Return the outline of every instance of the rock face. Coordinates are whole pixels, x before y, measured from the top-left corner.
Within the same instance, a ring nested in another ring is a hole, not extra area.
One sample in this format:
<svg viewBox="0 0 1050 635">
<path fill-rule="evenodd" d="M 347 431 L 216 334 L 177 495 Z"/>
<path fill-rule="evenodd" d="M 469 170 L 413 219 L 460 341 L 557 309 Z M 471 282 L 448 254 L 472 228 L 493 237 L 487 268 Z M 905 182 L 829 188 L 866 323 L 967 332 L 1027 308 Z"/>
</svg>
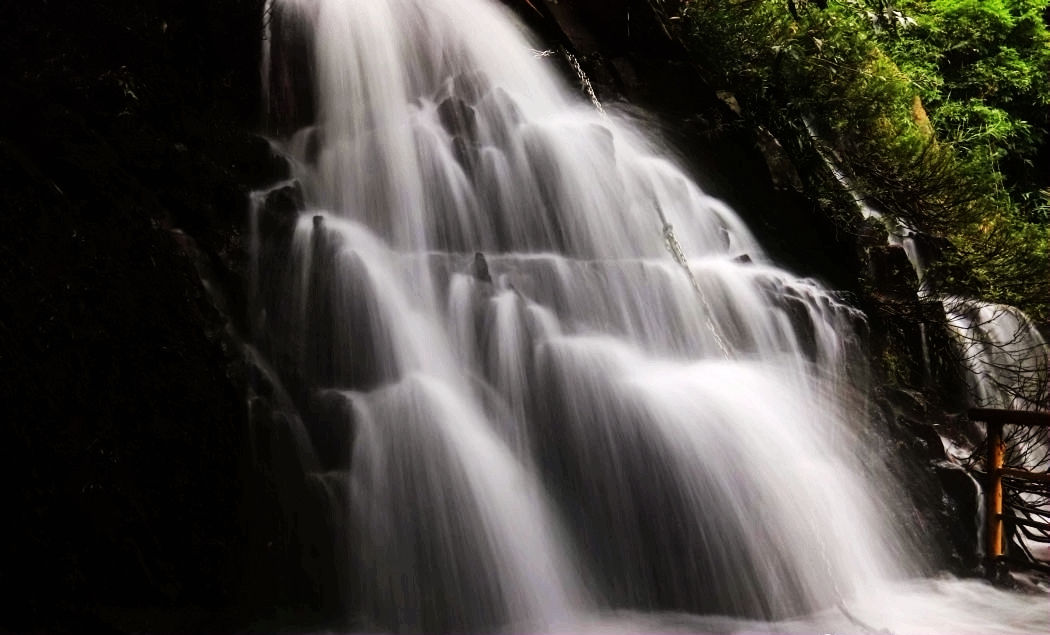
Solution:
<svg viewBox="0 0 1050 635">
<path fill-rule="evenodd" d="M 97 2 L 18 3 L 5 7 L 0 49 L 5 62 L 0 73 L 0 206 L 6 217 L 0 243 L 0 454 L 4 470 L 6 532 L 0 550 L 0 630 L 229 630 L 246 604 L 244 562 L 260 558 L 248 550 L 245 482 L 251 482 L 245 451 L 247 372 L 230 336 L 230 317 L 219 312 L 195 265 L 205 264 L 214 275 L 213 284 L 231 291 L 225 306 L 240 305 L 247 186 L 279 178 L 284 168 L 263 140 L 250 135 L 257 108 L 257 57 L 261 0 L 168 3 L 157 0 L 101 0 Z"/>
</svg>

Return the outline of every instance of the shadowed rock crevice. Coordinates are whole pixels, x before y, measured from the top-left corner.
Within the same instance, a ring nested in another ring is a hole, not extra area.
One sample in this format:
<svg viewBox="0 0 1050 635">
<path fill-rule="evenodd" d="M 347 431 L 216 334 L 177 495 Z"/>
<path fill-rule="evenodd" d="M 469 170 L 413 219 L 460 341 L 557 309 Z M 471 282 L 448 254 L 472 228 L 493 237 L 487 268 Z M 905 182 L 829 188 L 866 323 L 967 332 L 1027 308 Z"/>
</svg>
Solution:
<svg viewBox="0 0 1050 635">
<path fill-rule="evenodd" d="M 63 632 L 232 630 L 299 600 L 273 586 L 294 564 L 284 555 L 283 518 L 271 511 L 275 503 L 248 459 L 248 364 L 230 332 L 244 329 L 248 189 L 285 177 L 287 167 L 252 130 L 256 128 L 261 1 L 183 2 L 105 0 L 94 3 L 19 3 L 5 8 L 0 38 L 2 101 L 0 105 L 0 200 L 6 222 L 0 246 L 0 399 L 4 424 L 0 439 L 9 524 L 2 548 L 0 629 Z M 248 584 L 250 572 L 269 571 Z"/>
</svg>

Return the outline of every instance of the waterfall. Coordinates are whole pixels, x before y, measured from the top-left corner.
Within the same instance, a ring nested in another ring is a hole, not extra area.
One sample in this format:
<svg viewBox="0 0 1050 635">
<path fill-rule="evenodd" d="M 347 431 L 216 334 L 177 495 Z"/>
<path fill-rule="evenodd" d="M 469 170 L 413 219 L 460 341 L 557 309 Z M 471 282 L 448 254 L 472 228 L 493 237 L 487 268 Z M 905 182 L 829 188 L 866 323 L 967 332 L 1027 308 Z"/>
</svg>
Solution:
<svg viewBox="0 0 1050 635">
<path fill-rule="evenodd" d="M 323 488 L 348 601 L 357 623 L 395 631 L 464 632 L 599 627 L 606 611 L 675 612 L 770 620 L 821 614 L 925 571 L 921 556 L 894 520 L 910 513 L 873 440 L 856 328 L 864 317 L 815 282 L 776 268 L 732 209 L 704 193 L 634 121 L 613 112 L 604 117 L 560 78 L 555 59 L 534 56 L 537 45 L 504 7 L 489 0 L 274 0 L 268 29 L 266 81 L 280 146 L 293 163 L 295 196 L 303 202 L 298 218 L 285 222 L 253 216 L 258 343 L 301 404 L 306 434 L 287 435 L 311 481 Z M 672 226 L 689 264 L 689 276 L 666 251 L 664 220 Z"/>
<path fill-rule="evenodd" d="M 943 298 L 950 326 L 957 336 L 973 399 L 976 405 L 983 407 L 1029 410 L 1046 404 L 1050 367 L 1050 348 L 1028 317 L 1014 307 L 956 297 Z"/>
</svg>

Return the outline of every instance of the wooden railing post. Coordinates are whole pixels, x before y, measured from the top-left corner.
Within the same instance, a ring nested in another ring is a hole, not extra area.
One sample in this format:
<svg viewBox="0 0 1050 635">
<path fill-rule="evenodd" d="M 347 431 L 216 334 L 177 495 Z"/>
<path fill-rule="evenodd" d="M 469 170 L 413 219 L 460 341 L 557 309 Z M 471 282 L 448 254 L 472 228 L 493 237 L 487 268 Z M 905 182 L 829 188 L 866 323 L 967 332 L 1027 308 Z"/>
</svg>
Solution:
<svg viewBox="0 0 1050 635">
<path fill-rule="evenodd" d="M 1005 572 L 1009 556 L 1006 551 L 1010 541 L 1007 530 L 1019 526 L 1040 531 L 1044 537 L 1050 536 L 1050 523 L 1041 521 L 1050 515 L 1050 511 L 1041 506 L 1036 512 L 1040 519 L 1031 517 L 1031 511 L 1016 513 L 1013 509 L 1009 514 L 1004 508 L 1004 478 L 1011 488 L 1031 491 L 1031 486 L 1050 486 L 1050 472 L 1044 470 L 1036 472 L 1020 467 L 1005 467 L 1006 446 L 1003 436 L 1005 425 L 1050 429 L 1050 412 L 978 408 L 968 410 L 969 420 L 984 422 L 987 427 L 987 447 L 985 460 L 986 476 L 984 487 L 985 516 L 982 520 L 985 531 L 985 541 L 986 571 L 989 577 L 996 579 Z M 1050 563 L 1028 552 L 1026 558 L 1011 560 L 1013 564 L 1050 573 Z"/>
<path fill-rule="evenodd" d="M 987 473 L 988 485 L 986 489 L 986 515 L 987 519 L 986 536 L 986 556 L 988 560 L 989 573 L 993 575 L 1004 552 L 1003 492 L 1002 483 L 1002 469 L 1004 464 L 1005 446 L 1003 439 L 1003 424 L 999 422 L 987 422 Z"/>
</svg>

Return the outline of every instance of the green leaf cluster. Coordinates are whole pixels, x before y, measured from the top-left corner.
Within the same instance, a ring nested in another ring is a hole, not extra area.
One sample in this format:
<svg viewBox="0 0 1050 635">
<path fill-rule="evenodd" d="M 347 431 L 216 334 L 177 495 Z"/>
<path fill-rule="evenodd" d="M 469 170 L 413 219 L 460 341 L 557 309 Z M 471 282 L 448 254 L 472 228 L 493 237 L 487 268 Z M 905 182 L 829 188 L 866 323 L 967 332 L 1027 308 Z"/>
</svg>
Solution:
<svg viewBox="0 0 1050 635">
<path fill-rule="evenodd" d="M 911 16 L 915 27 L 891 37 L 882 37 L 880 42 L 895 59 L 902 60 L 902 68 L 925 81 L 917 82 L 921 95 L 930 110 L 940 140 L 952 143 L 959 151 L 1001 173 L 1018 209 L 1032 220 L 1047 221 L 1045 201 L 1031 194 L 1046 186 L 1047 174 L 1040 174 L 1035 157 L 1046 144 L 1050 123 L 1050 33 L 1045 18 L 1050 15 L 1050 0 L 938 0 L 924 2 L 902 1 L 901 8 Z"/>
<path fill-rule="evenodd" d="M 948 246 L 938 266 L 931 273 L 939 290 L 1013 304 L 1045 323 L 1050 314 L 1050 259 L 1047 210 L 1050 206 L 1050 0 L 875 0 L 806 1 L 802 0 L 695 0 L 684 5 L 679 34 L 720 89 L 731 91 L 751 119 L 774 132 L 804 166 L 807 143 L 812 154 L 813 136 L 829 141 L 841 163 L 878 207 L 911 228 L 944 239 Z"/>
</svg>

